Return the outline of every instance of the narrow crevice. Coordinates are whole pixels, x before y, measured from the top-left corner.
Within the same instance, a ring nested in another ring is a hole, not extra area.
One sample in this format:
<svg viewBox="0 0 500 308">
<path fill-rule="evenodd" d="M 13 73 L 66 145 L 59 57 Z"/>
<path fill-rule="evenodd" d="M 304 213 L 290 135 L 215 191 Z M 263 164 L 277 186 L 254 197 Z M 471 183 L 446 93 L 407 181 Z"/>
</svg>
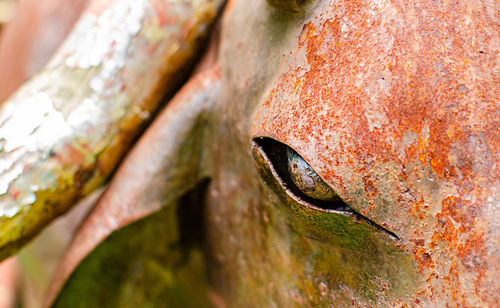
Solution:
<svg viewBox="0 0 500 308">
<path fill-rule="evenodd" d="M 293 196 L 309 206 L 310 207 L 326 213 L 324 214 L 347 213 L 354 215 L 358 219 L 386 233 L 390 237 L 395 240 L 399 240 L 399 238 L 396 234 L 381 226 L 357 212 L 341 199 L 339 198 L 332 201 L 325 201 L 312 198 L 304 194 L 293 182 L 287 166 L 287 150 L 289 147 L 285 144 L 271 138 L 263 137 L 258 137 L 253 139 L 255 145 L 256 145 L 262 149 L 271 164 L 269 167 L 273 169 L 280 178 L 278 180 L 283 187 L 283 189 L 289 191 Z"/>
<path fill-rule="evenodd" d="M 205 240 L 206 214 L 206 195 L 210 181 L 206 179 L 202 181 L 194 188 L 182 196 L 179 201 L 177 209 L 177 214 L 179 226 L 179 239 L 178 244 L 182 249 L 184 254 L 188 254 L 191 249 L 203 249 Z"/>
</svg>

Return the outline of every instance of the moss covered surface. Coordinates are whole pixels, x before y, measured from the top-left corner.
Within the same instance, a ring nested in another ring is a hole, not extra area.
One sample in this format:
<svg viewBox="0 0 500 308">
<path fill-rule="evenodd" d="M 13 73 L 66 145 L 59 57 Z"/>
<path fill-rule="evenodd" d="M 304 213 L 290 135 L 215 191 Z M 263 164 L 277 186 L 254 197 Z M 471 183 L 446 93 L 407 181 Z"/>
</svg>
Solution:
<svg viewBox="0 0 500 308">
<path fill-rule="evenodd" d="M 205 184 L 161 210 L 137 222 L 115 232 L 84 260 L 69 279 L 53 307 L 163 307 L 167 305 L 175 307 L 203 307 L 210 306 L 205 279 L 205 265 L 200 244 L 202 223 L 196 226 L 183 224 L 184 220 L 199 216 L 203 212 L 202 200 Z"/>
</svg>

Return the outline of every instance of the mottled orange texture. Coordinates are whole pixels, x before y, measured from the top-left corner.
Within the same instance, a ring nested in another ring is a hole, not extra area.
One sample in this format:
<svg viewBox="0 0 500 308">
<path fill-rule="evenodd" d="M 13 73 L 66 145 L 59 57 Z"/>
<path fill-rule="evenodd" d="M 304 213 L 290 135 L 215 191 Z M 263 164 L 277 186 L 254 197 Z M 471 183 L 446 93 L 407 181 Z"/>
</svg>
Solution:
<svg viewBox="0 0 500 308">
<path fill-rule="evenodd" d="M 485 279 L 485 275 L 498 275 L 500 263 L 499 256 L 498 192 L 499 177 L 498 162 L 500 144 L 497 87 L 493 73 L 498 50 L 493 30 L 498 28 L 491 13 L 484 6 L 463 2 L 433 4 L 422 1 L 407 3 L 392 2 L 385 5 L 370 5 L 357 1 L 336 1 L 304 26 L 288 70 L 279 77 L 259 111 L 254 128 L 254 134 L 273 137 L 294 147 L 344 199 L 352 199 L 351 206 L 380 224 L 388 227 L 401 237 L 406 250 L 413 255 L 426 282 L 422 287 L 423 302 L 433 299 L 442 304 L 450 300 L 469 305 L 484 302 L 493 303 L 499 299 L 494 290 L 499 288 L 498 282 Z"/>
</svg>

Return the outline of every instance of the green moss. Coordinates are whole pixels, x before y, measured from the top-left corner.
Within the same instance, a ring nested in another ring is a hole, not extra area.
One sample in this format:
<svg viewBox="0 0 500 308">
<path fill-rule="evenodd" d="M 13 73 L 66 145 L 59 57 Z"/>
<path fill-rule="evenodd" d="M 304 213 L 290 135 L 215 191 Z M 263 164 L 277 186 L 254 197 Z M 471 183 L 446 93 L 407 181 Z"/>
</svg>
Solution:
<svg viewBox="0 0 500 308">
<path fill-rule="evenodd" d="M 56 301 L 54 307 L 160 307 L 168 306 L 179 307 L 201 307 L 210 306 L 207 290 L 204 259 L 199 243 L 186 234 L 186 230 L 179 215 L 184 215 L 179 206 L 186 207 L 190 203 L 201 202 L 202 193 L 198 190 L 190 193 L 196 195 L 194 199 L 184 198 L 166 206 L 163 210 L 115 232 L 96 248 L 78 267 L 70 277 Z"/>
<path fill-rule="evenodd" d="M 419 282 L 416 267 L 411 257 L 402 249 L 398 247 L 397 241 L 389 236 L 386 232 L 359 218 L 354 213 L 330 213 L 305 206 L 294 199 L 284 190 L 261 155 L 257 150 L 254 154 L 260 174 L 264 180 L 262 184 L 264 193 L 274 212 L 271 216 L 277 218 L 267 228 L 272 247 L 291 247 L 284 254 L 290 255 L 289 265 L 280 269 L 276 267 L 279 276 L 294 282 L 295 286 L 290 286 L 296 293 L 307 297 L 308 302 L 327 306 L 333 302 L 350 302 L 354 300 L 363 305 L 374 305 L 381 302 L 392 302 L 405 298 L 414 291 Z M 276 264 L 283 263 L 283 260 L 271 260 Z M 288 231 L 284 231 L 283 224 L 288 227 Z M 272 235 L 273 230 L 281 230 Z"/>
</svg>

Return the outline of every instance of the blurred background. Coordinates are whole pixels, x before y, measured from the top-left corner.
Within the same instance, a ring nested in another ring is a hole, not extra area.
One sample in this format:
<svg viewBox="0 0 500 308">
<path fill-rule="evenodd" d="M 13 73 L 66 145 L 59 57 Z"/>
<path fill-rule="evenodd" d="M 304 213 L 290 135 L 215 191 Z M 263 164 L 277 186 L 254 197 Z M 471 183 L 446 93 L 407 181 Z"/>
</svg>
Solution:
<svg viewBox="0 0 500 308">
<path fill-rule="evenodd" d="M 0 104 L 4 101 L 29 78 L 45 65 L 69 32 L 90 0 L 0 0 Z M 37 238 L 24 248 L 14 257 L 0 263 L 0 308 L 24 307 L 31 308 L 42 307 L 44 295 L 51 278 L 64 251 L 80 223 L 97 200 L 102 191 L 100 190 L 88 197 L 71 211 L 42 232 Z"/>
<path fill-rule="evenodd" d="M 0 101 L 4 101 L 21 84 L 28 78 L 41 69 L 68 33 L 86 5 L 89 0 L 0 0 Z"/>
</svg>

